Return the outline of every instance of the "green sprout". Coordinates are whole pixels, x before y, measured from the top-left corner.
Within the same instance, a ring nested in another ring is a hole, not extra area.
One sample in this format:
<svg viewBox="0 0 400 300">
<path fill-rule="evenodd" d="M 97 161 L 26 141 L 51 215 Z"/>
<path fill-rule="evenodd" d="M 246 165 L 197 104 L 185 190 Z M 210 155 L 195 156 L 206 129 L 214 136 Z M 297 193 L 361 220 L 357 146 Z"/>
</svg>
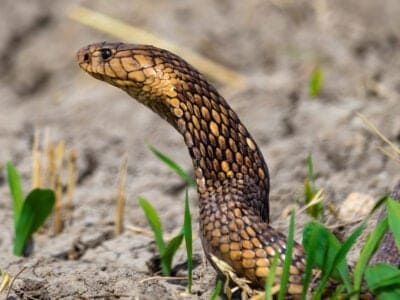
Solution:
<svg viewBox="0 0 400 300">
<path fill-rule="evenodd" d="M 318 66 L 316 66 L 313 71 L 309 82 L 309 94 L 311 98 L 315 98 L 319 95 L 322 88 L 324 77 L 324 75 L 322 69 Z"/>
<path fill-rule="evenodd" d="M 174 257 L 184 238 L 185 241 L 187 257 L 188 279 L 188 292 L 191 293 L 192 285 L 192 277 L 193 263 L 192 254 L 193 250 L 192 241 L 192 223 L 189 202 L 188 191 L 186 188 L 185 199 L 185 206 L 183 226 L 179 233 L 166 244 L 163 237 L 162 223 L 156 211 L 149 201 L 142 197 L 139 198 L 139 204 L 143 209 L 154 234 L 156 243 L 160 256 L 162 273 L 165 277 L 171 275 L 173 257 Z M 196 184 L 190 176 L 175 162 L 166 155 L 152 146 L 149 145 L 150 150 L 162 161 L 184 179 L 187 184 L 192 187 L 196 187 Z"/>
<path fill-rule="evenodd" d="M 280 290 L 278 294 L 278 300 L 281 300 L 285 299 L 286 290 L 289 283 L 290 269 L 290 267 L 292 263 L 292 256 L 294 244 L 294 236 L 295 220 L 294 211 L 292 210 L 290 217 L 289 228 L 287 240 L 285 257 L 280 285 Z"/>
<path fill-rule="evenodd" d="M 323 214 L 323 205 L 320 201 L 312 205 L 311 204 L 320 194 L 320 190 L 315 188 L 315 179 L 313 162 L 311 153 L 306 159 L 307 167 L 307 176 L 304 182 L 304 200 L 306 205 L 310 205 L 307 208 L 307 213 L 314 218 L 320 220 Z"/>
<path fill-rule="evenodd" d="M 214 289 L 210 297 L 210 300 L 216 300 L 220 294 L 222 289 L 222 280 L 220 279 L 219 278 Z"/>
<path fill-rule="evenodd" d="M 25 199 L 24 199 L 22 190 L 20 177 L 16 169 L 12 163 L 8 161 L 7 166 L 7 173 L 9 186 L 12 197 L 14 221 L 14 227 L 15 237 L 13 254 L 17 256 L 22 256 L 28 240 L 31 238 L 32 234 L 40 228 L 45 222 L 52 210 L 55 202 L 55 196 L 53 191 L 48 189 L 34 189 L 29 193 Z"/>
<path fill-rule="evenodd" d="M 303 283 L 303 290 L 302 299 L 307 299 L 307 292 L 313 269 L 320 269 L 322 272 L 321 278 L 316 289 L 313 293 L 311 299 L 321 299 L 323 294 L 331 278 L 338 282 L 336 289 L 330 299 L 337 299 L 344 295 L 346 299 L 354 296 L 359 298 L 362 293 L 362 284 L 364 279 L 367 284 L 368 288 L 381 299 L 398 299 L 400 292 L 400 272 L 398 268 L 390 265 L 380 263 L 372 266 L 368 266 L 368 262 L 374 253 L 387 229 L 390 228 L 398 243 L 397 236 L 399 229 L 397 223 L 400 212 L 400 204 L 389 197 L 383 197 L 376 204 L 369 216 L 359 225 L 356 228 L 343 243 L 340 243 L 330 230 L 318 223 L 314 222 L 310 222 L 305 225 L 303 232 L 303 244 L 306 254 L 306 265 Z M 385 202 L 388 213 L 388 217 L 383 218 L 368 237 L 354 268 L 353 276 L 351 277 L 346 259 L 347 254 L 354 245 L 365 228 L 367 220 L 376 209 Z M 390 218 L 393 222 L 391 227 L 390 222 Z"/>
</svg>

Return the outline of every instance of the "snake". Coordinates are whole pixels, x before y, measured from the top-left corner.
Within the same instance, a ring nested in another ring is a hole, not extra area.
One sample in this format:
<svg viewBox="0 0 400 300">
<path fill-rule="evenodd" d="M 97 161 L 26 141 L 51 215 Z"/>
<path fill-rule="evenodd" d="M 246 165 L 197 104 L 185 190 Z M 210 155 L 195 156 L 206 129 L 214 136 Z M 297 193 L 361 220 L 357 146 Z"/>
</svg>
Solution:
<svg viewBox="0 0 400 300">
<path fill-rule="evenodd" d="M 269 224 L 269 170 L 259 147 L 236 113 L 210 82 L 197 70 L 182 58 L 169 51 L 148 45 L 102 42 L 89 45 L 79 50 L 77 54 L 77 60 L 80 68 L 95 78 L 121 89 L 132 97 L 152 110 L 168 122 L 182 135 L 192 160 L 199 199 L 199 226 L 202 245 L 207 258 L 218 272 L 224 272 L 216 261 L 221 261 L 232 269 L 237 276 L 246 279 L 254 288 L 264 288 L 266 279 L 270 272 L 273 259 L 277 257 L 275 280 L 278 284 L 283 272 L 287 243 L 287 237 Z M 305 270 L 305 252 L 301 245 L 294 242 L 287 288 L 288 295 L 300 295 L 303 290 L 302 282 Z"/>
</svg>

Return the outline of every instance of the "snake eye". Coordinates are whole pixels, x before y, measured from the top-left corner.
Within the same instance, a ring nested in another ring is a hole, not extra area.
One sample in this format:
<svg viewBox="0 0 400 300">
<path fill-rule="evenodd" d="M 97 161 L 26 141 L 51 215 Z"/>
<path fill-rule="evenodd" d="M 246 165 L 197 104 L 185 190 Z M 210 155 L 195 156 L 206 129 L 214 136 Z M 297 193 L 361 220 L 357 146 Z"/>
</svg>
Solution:
<svg viewBox="0 0 400 300">
<path fill-rule="evenodd" d="M 106 48 L 104 48 L 100 50 L 102 59 L 105 60 L 111 57 L 112 53 L 110 49 Z"/>
</svg>

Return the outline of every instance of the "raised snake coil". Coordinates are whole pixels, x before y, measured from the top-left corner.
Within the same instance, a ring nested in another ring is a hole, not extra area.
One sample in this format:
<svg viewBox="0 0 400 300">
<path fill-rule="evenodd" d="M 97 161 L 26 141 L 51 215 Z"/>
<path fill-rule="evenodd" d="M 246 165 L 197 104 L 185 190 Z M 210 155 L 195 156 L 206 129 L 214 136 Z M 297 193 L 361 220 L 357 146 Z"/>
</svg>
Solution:
<svg viewBox="0 0 400 300">
<path fill-rule="evenodd" d="M 198 187 L 200 212 L 200 228 L 203 247 L 208 258 L 218 270 L 211 257 L 216 257 L 231 266 L 237 275 L 248 279 L 254 287 L 263 288 L 265 283 L 273 257 L 278 254 L 279 260 L 276 272 L 278 281 L 282 270 L 286 249 L 286 237 L 268 224 L 268 204 L 269 182 L 268 170 L 258 146 L 238 117 L 225 100 L 203 76 L 184 60 L 170 52 L 150 46 L 124 44 L 120 43 L 100 43 L 86 46 L 78 52 L 77 57 L 80 67 L 92 76 L 122 89 L 134 98 L 150 108 L 176 128 L 183 136 L 193 162 Z M 303 248 L 295 243 L 287 293 L 294 295 L 302 293 L 302 283 L 305 260 Z"/>
</svg>

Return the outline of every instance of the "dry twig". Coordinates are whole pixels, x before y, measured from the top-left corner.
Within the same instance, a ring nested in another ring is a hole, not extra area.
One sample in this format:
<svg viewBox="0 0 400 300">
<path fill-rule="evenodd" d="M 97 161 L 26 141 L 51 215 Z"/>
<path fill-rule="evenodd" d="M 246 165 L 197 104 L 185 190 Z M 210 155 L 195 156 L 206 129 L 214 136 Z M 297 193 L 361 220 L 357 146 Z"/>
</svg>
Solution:
<svg viewBox="0 0 400 300">
<path fill-rule="evenodd" d="M 118 183 L 116 202 L 117 203 L 116 210 L 115 231 L 114 230 L 116 236 L 122 233 L 123 229 L 124 212 L 125 202 L 125 192 L 127 173 L 128 160 L 126 154 L 122 162 L 120 169 Z"/>
<path fill-rule="evenodd" d="M 139 41 L 143 44 L 153 44 L 158 46 L 158 47 L 167 49 L 183 57 L 201 71 L 216 80 L 235 89 L 239 89 L 243 87 L 245 83 L 245 79 L 238 73 L 216 62 L 206 58 L 196 53 L 178 46 L 168 41 L 154 35 L 144 30 L 126 23 L 122 21 L 100 13 L 80 6 L 75 6 L 68 12 L 68 16 L 72 19 L 80 23 L 96 29 L 128 42 L 135 42 Z"/>
</svg>

